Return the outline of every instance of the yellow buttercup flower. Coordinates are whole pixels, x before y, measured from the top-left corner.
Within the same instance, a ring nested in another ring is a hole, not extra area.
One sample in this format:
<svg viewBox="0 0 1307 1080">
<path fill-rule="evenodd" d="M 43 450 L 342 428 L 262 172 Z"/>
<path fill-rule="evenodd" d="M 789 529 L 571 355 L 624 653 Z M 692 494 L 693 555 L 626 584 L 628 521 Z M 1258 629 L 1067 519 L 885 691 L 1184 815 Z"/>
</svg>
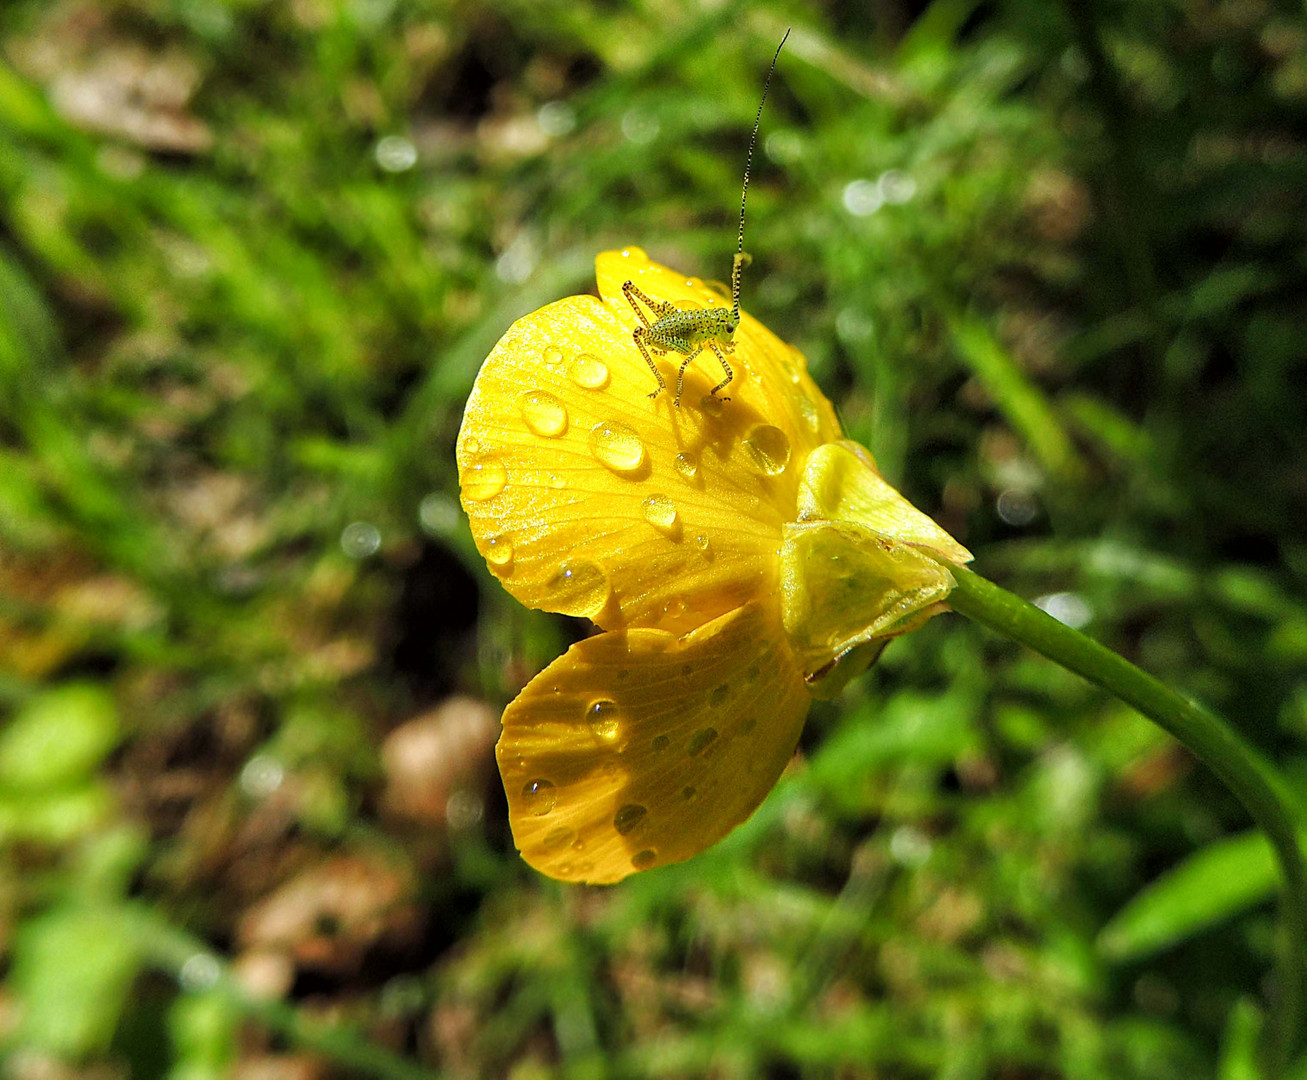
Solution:
<svg viewBox="0 0 1307 1080">
<path fill-rule="evenodd" d="M 968 561 L 970 554 L 884 482 L 866 450 L 843 439 L 832 407 L 807 374 L 804 357 L 744 312 L 736 335 L 729 403 L 708 393 L 721 376 L 707 352 L 688 369 L 680 408 L 665 393 L 650 401 L 653 380 L 631 337 L 637 320 L 621 289 L 628 279 L 653 298 L 684 307 L 726 306 L 717 291 L 650 261 L 632 247 L 596 259 L 600 299 L 574 295 L 516 321 L 490 354 L 468 400 L 457 448 L 462 499 L 478 549 L 509 592 L 528 606 L 592 619 L 604 632 L 577 644 L 533 679 L 505 711 L 497 753 L 516 843 L 527 862 L 548 875 L 569 881 L 614 882 L 637 870 L 684 860 L 718 840 L 753 813 L 793 754 L 811 699 L 833 689 L 868 662 L 885 640 L 937 612 L 954 583 L 946 563 Z"/>
</svg>

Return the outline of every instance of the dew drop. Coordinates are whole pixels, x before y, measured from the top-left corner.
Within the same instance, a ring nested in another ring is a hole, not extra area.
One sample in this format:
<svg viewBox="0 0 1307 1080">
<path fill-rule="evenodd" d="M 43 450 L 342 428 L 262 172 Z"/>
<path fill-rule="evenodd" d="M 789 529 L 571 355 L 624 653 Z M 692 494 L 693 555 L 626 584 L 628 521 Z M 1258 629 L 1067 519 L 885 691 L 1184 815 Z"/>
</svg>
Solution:
<svg viewBox="0 0 1307 1080">
<path fill-rule="evenodd" d="M 465 497 L 473 501 L 486 501 L 493 498 L 502 492 L 507 482 L 507 471 L 503 464 L 492 459 L 478 462 L 471 465 L 465 470 L 462 479 L 462 490 Z"/>
<path fill-rule="evenodd" d="M 690 677 L 694 670 L 693 665 L 689 663 L 682 664 L 681 672 L 682 676 L 686 678 Z"/>
<path fill-rule="evenodd" d="M 710 727 L 696 731 L 692 736 L 687 747 L 688 751 L 692 756 L 696 756 L 704 752 L 718 737 L 716 729 Z"/>
<path fill-rule="evenodd" d="M 550 348 L 545 351 L 544 356 L 544 362 L 547 369 L 555 371 L 562 366 L 563 360 L 563 355 L 561 351 L 555 348 Z"/>
<path fill-rule="evenodd" d="M 526 810 L 536 816 L 544 816 L 552 811 L 556 803 L 557 794 L 554 783 L 545 778 L 538 778 L 527 782 L 522 789 L 522 795 Z"/>
<path fill-rule="evenodd" d="M 614 817 L 613 824 L 617 832 L 622 835 L 627 835 L 637 827 L 647 814 L 647 808 L 639 804 L 626 804 L 619 808 Z"/>
<path fill-rule="evenodd" d="M 549 831 L 541 842 L 543 848 L 550 851 L 557 851 L 572 845 L 576 839 L 576 832 L 571 828 L 565 825 L 560 825 Z"/>
<path fill-rule="evenodd" d="M 586 710 L 585 716 L 593 731 L 602 738 L 610 741 L 616 738 L 619 730 L 619 708 L 614 701 L 607 699 L 601 699 L 591 703 Z"/>
<path fill-rule="evenodd" d="M 555 490 L 562 490 L 565 486 L 565 482 L 561 476 L 552 473 L 547 475 L 547 481 L 550 487 Z"/>
<path fill-rule="evenodd" d="M 800 398 L 800 410 L 805 424 L 813 436 L 817 435 L 820 428 L 820 418 L 817 407 L 814 401 L 806 395 Z"/>
<path fill-rule="evenodd" d="M 657 860 L 657 856 L 655 851 L 651 849 L 644 849 L 637 853 L 632 858 L 632 864 L 635 869 L 640 870 L 644 870 L 653 866 Z"/>
<path fill-rule="evenodd" d="M 696 536 L 693 541 L 696 548 L 702 552 L 708 552 L 710 545 L 710 541 L 708 537 L 702 534 Z"/>
<path fill-rule="evenodd" d="M 721 399 L 710 394 L 702 397 L 700 401 L 700 407 L 703 413 L 708 416 L 717 417 L 721 415 L 724 407 Z"/>
<path fill-rule="evenodd" d="M 631 427 L 619 421 L 610 420 L 597 423 L 591 430 L 588 437 L 590 450 L 595 459 L 608 468 L 619 473 L 631 472 L 640 468 L 644 461 L 645 451 L 639 436 Z"/>
<path fill-rule="evenodd" d="M 596 357 L 588 353 L 581 353 L 568 364 L 568 375 L 572 382 L 585 389 L 595 390 L 604 388 L 609 382 L 610 374 L 607 365 Z"/>
<path fill-rule="evenodd" d="M 679 475 L 688 480 L 694 479 L 698 472 L 698 460 L 695 455 L 688 453 L 679 453 L 674 460 L 674 466 Z"/>
<path fill-rule="evenodd" d="M 788 438 L 782 430 L 772 425 L 758 425 L 751 430 L 744 440 L 747 466 L 758 475 L 767 476 L 777 475 L 784 471 L 790 459 L 791 449 Z"/>
<path fill-rule="evenodd" d="M 551 582 L 553 593 L 551 601 L 560 613 L 584 617 L 590 617 L 600 611 L 608 601 L 610 590 L 608 582 L 602 571 L 592 563 L 579 560 L 564 563 Z"/>
<path fill-rule="evenodd" d="M 692 786 L 687 786 L 683 788 L 681 793 L 683 798 L 687 801 L 693 800 L 697 793 L 697 789 Z"/>
<path fill-rule="evenodd" d="M 514 556 L 514 550 L 512 540 L 507 536 L 492 537 L 487 543 L 484 554 L 487 561 L 493 570 L 498 573 L 507 573 L 511 568 Z"/>
<path fill-rule="evenodd" d="M 479 440 L 475 437 L 468 437 L 464 443 L 464 449 L 467 454 L 472 455 L 476 455 L 480 453 L 480 445 Z"/>
<path fill-rule="evenodd" d="M 681 597 L 677 596 L 668 601 L 664 606 L 664 612 L 673 618 L 676 618 L 684 614 L 687 606 L 686 601 Z"/>
<path fill-rule="evenodd" d="M 709 696 L 709 703 L 712 708 L 720 707 L 726 700 L 730 692 L 730 688 L 728 684 L 721 684 L 713 689 Z"/>
<path fill-rule="evenodd" d="M 674 503 L 666 495 L 655 494 L 649 496 L 642 501 L 642 508 L 646 521 L 661 533 L 671 536 L 679 533 L 679 525 L 678 512 Z"/>
<path fill-rule="evenodd" d="M 521 415 L 528 428 L 535 434 L 545 437 L 558 437 L 566 431 L 568 424 L 568 413 L 562 402 L 551 394 L 537 390 L 525 392 L 521 397 L 519 403 Z"/>
<path fill-rule="evenodd" d="M 656 736 L 652 741 L 651 747 L 654 752 L 660 752 L 665 749 L 669 744 L 669 737 L 665 734 Z"/>
</svg>

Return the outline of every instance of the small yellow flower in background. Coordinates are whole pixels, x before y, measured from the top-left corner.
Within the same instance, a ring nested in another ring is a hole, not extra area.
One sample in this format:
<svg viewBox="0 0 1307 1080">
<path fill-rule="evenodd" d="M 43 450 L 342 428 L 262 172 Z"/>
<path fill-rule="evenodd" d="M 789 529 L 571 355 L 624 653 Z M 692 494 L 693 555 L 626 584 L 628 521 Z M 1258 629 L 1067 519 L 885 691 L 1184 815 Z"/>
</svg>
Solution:
<svg viewBox="0 0 1307 1080">
<path fill-rule="evenodd" d="M 537 676 L 505 710 L 497 754 L 517 845 L 528 864 L 568 881 L 615 882 L 635 871 L 684 860 L 711 845 L 748 817 L 774 785 L 794 751 L 812 697 L 833 692 L 868 663 L 886 639 L 913 628 L 938 611 L 954 583 L 945 563 L 969 561 L 970 554 L 883 481 L 866 449 L 844 440 L 832 407 L 807 374 L 805 359 L 746 313 L 737 331 L 729 403 L 708 396 L 720 374 L 707 354 L 689 368 L 679 409 L 666 393 L 651 401 L 652 377 L 631 339 L 636 317 L 621 293 L 627 279 L 653 298 L 686 307 L 727 306 L 719 294 L 628 249 L 597 257 L 600 299 L 575 295 L 516 321 L 486 359 L 468 401 L 457 447 L 462 499 L 478 549 L 511 594 L 529 606 L 592 619 L 604 632 L 575 645 Z"/>
</svg>

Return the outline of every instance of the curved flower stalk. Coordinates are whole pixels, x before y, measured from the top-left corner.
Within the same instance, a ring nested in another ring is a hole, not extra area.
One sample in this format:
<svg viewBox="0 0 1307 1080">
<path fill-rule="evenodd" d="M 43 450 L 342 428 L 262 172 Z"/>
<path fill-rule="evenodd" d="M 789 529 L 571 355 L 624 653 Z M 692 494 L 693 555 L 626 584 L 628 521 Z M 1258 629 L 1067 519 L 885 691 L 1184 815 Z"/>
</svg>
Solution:
<svg viewBox="0 0 1307 1080">
<path fill-rule="evenodd" d="M 515 322 L 487 358 L 468 401 L 457 450 L 462 499 L 479 550 L 510 593 L 529 606 L 592 619 L 604 632 L 579 643 L 535 677 L 505 711 L 497 752 L 515 840 L 526 861 L 549 876 L 572 881 L 613 882 L 639 870 L 690 858 L 746 819 L 772 788 L 794 751 L 812 697 L 832 693 L 872 660 L 887 639 L 913 628 L 940 610 L 955 581 L 947 566 L 968 561 L 971 555 L 881 478 L 868 451 L 843 439 L 833 409 L 807 374 L 803 356 L 745 313 L 737 333 L 729 403 L 708 393 L 718 374 L 700 360 L 687 371 L 681 408 L 664 395 L 650 402 L 651 377 L 632 340 L 635 318 L 621 291 L 627 279 L 653 298 L 686 307 L 726 306 L 721 295 L 628 249 L 597 257 L 599 297 L 569 296 Z"/>
</svg>

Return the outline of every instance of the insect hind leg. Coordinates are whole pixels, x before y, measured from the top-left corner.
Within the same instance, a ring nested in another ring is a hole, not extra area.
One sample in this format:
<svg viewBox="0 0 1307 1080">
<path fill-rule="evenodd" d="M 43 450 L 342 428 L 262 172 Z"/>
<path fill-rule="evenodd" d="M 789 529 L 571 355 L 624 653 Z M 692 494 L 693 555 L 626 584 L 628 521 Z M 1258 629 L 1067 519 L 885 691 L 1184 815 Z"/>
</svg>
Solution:
<svg viewBox="0 0 1307 1080">
<path fill-rule="evenodd" d="M 710 396 L 715 396 L 723 389 L 728 386 L 733 379 L 734 373 L 722 349 L 715 343 L 709 342 L 708 346 L 720 362 L 725 372 L 725 378 L 710 391 Z M 729 401 L 730 397 L 720 397 L 720 401 Z"/>
<path fill-rule="evenodd" d="M 652 325 L 648 317 L 638 304 L 637 299 L 641 302 L 654 314 L 656 318 L 666 314 L 671 307 L 668 303 L 654 300 L 638 289 L 630 279 L 623 283 L 622 290 L 624 296 L 645 328 L 651 328 Z"/>
<path fill-rule="evenodd" d="M 648 336 L 648 323 L 644 326 L 638 327 L 633 331 L 633 338 L 634 342 L 657 381 L 658 385 L 656 389 L 647 395 L 651 399 L 666 389 L 666 381 L 654 362 L 645 343 Z"/>
</svg>

